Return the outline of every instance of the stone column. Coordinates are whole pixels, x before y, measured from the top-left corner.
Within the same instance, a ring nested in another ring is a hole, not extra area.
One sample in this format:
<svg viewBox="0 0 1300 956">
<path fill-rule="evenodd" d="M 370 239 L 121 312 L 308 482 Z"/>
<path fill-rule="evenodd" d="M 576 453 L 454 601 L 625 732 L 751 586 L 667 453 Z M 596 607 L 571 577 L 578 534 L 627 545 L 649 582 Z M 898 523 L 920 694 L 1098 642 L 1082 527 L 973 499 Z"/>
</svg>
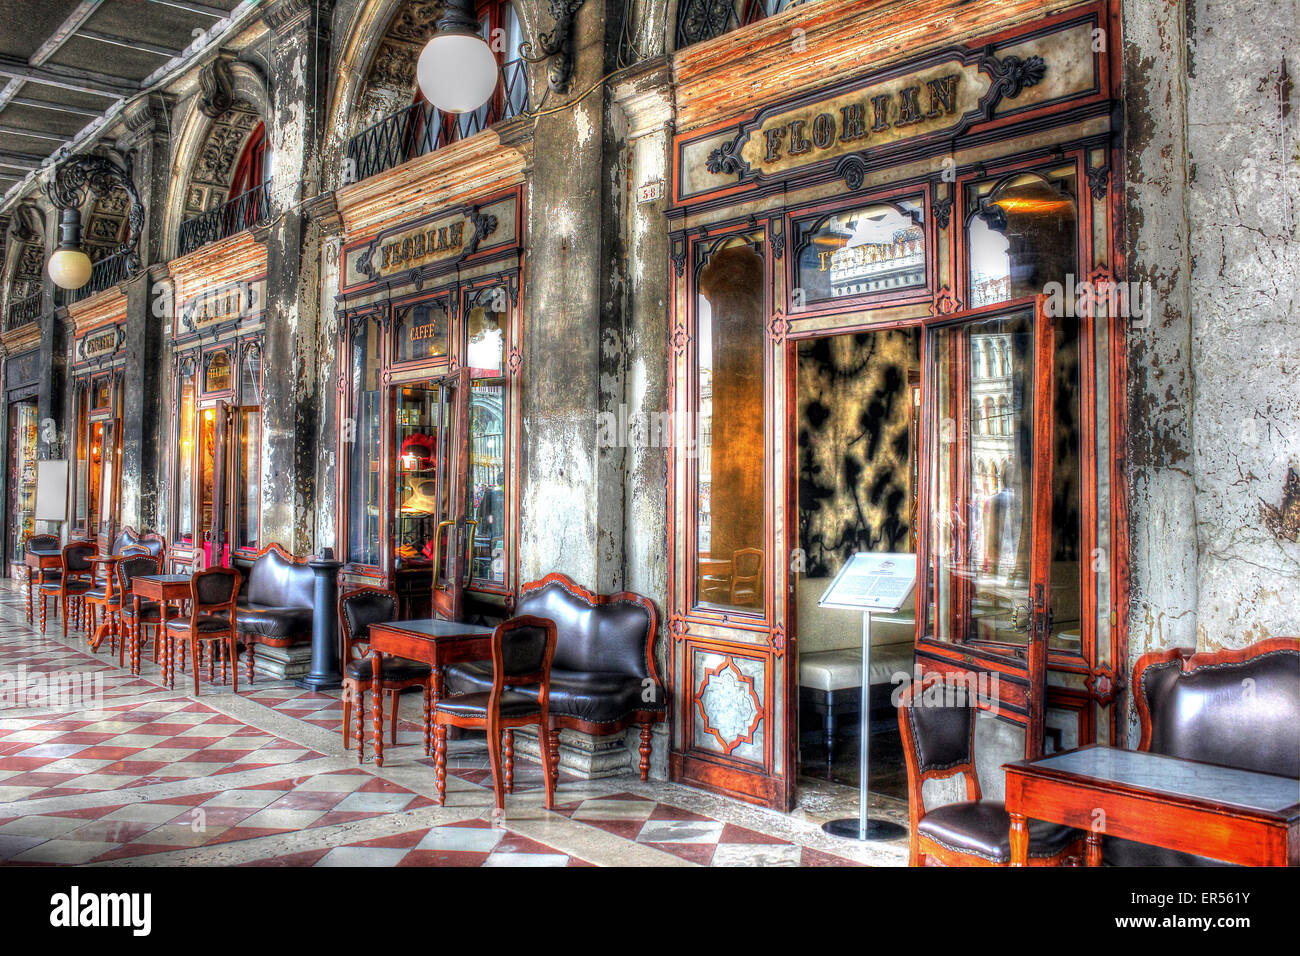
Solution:
<svg viewBox="0 0 1300 956">
<path fill-rule="evenodd" d="M 264 542 L 277 541 L 297 555 L 315 551 L 314 513 L 310 505 L 316 498 L 317 411 L 318 407 L 317 332 L 319 297 L 319 230 L 311 228 L 301 203 L 317 194 L 321 180 L 320 164 L 326 104 L 330 86 L 328 69 L 332 0 L 273 0 L 261 14 L 272 31 L 270 74 L 272 108 L 267 123 L 274 165 L 271 174 L 271 221 L 265 232 L 268 277 L 265 345 L 264 349 L 262 498 Z"/>
<path fill-rule="evenodd" d="M 126 282 L 127 306 L 125 329 L 125 359 L 123 386 L 120 526 L 131 526 L 142 532 L 159 528 L 160 503 L 158 478 L 165 431 L 161 400 L 163 379 L 161 320 L 153 315 L 157 282 L 166 275 L 166 264 L 155 264 Z"/>
</svg>

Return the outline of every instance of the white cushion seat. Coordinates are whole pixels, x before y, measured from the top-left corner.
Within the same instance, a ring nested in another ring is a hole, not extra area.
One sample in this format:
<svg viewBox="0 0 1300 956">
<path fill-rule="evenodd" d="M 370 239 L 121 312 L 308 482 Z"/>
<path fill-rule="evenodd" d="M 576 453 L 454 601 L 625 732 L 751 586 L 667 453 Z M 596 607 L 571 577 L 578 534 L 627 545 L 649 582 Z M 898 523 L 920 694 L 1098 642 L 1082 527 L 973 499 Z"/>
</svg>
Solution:
<svg viewBox="0 0 1300 956">
<path fill-rule="evenodd" d="M 800 658 L 800 685 L 807 688 L 828 692 L 861 687 L 861 649 L 841 649 L 802 654 Z M 895 674 L 901 672 L 910 674 L 913 666 L 913 646 L 910 642 L 873 646 L 871 650 L 869 675 L 871 685 L 891 683 Z"/>
</svg>

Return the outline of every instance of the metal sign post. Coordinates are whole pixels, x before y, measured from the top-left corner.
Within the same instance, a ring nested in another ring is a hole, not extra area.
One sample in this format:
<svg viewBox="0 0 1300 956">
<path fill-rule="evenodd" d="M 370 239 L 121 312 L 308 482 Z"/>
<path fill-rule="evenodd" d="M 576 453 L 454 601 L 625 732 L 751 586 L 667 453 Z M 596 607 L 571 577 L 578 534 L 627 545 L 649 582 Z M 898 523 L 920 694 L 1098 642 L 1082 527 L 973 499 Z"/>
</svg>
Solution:
<svg viewBox="0 0 1300 956">
<path fill-rule="evenodd" d="M 887 554 L 860 552 L 848 560 L 819 601 L 820 607 L 862 611 L 862 662 L 860 700 L 859 814 L 857 818 L 844 818 L 828 821 L 823 826 L 824 831 L 832 835 L 865 841 L 895 839 L 906 836 L 907 830 L 893 822 L 869 819 L 870 665 L 871 610 L 897 611 L 911 594 L 916 574 L 915 556 L 908 554 Z"/>
</svg>

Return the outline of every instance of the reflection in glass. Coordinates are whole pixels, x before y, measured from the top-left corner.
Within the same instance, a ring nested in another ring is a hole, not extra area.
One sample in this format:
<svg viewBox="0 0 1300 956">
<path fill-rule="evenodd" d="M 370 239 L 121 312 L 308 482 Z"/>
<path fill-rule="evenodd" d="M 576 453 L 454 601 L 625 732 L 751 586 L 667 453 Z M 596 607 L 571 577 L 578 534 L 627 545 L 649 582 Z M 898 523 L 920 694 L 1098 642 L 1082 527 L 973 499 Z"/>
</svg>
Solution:
<svg viewBox="0 0 1300 956">
<path fill-rule="evenodd" d="M 239 409 L 239 435 L 240 443 L 236 492 L 236 509 L 234 542 L 236 547 L 258 548 L 259 495 L 260 485 L 260 407 L 244 407 Z"/>
<path fill-rule="evenodd" d="M 1081 380 L 1080 321 L 1072 317 L 1056 317 L 1055 322 L 1054 417 L 1052 489 L 1052 525 L 1050 583 L 1051 626 L 1049 630 L 1049 649 L 1079 652 L 1081 645 L 1082 469 L 1083 456 L 1080 424 L 1082 384 Z"/>
<path fill-rule="evenodd" d="M 917 199 L 894 204 L 879 204 L 831 216 L 800 239 L 799 286 L 805 305 L 837 298 L 889 292 L 926 286 L 926 254 L 921 201 Z"/>
<path fill-rule="evenodd" d="M 479 379 L 472 382 L 469 431 L 470 451 L 470 482 L 467 512 L 470 519 L 475 521 L 471 573 L 472 580 L 501 584 L 505 582 L 505 426 L 504 410 L 505 382 L 500 379 Z"/>
<path fill-rule="evenodd" d="M 1078 260 L 1077 209 L 1072 194 L 1072 176 L 1063 177 L 1059 183 L 1034 173 L 1016 176 L 987 191 L 978 188 L 972 198 L 968 228 L 970 302 L 973 307 L 1040 294 L 1048 282 L 1066 282 L 1067 276 L 1077 274 Z"/>
<path fill-rule="evenodd" d="M 177 527 L 177 542 L 192 543 L 194 530 L 193 519 L 193 502 L 195 395 L 194 367 L 191 362 L 182 368 L 180 384 L 180 411 L 177 476 L 177 498 L 178 504 Z"/>
<path fill-rule="evenodd" d="M 230 390 L 232 386 L 231 361 L 229 353 L 225 351 L 218 351 L 209 356 L 204 379 L 204 393 L 222 392 Z"/>
<path fill-rule="evenodd" d="M 206 541 L 215 521 L 213 512 L 216 439 L 216 422 L 217 410 L 212 407 L 202 410 L 199 419 L 200 447 L 199 467 L 200 521 L 200 541 Z"/>
<path fill-rule="evenodd" d="M 349 382 L 352 400 L 354 440 L 351 446 L 349 466 L 349 488 L 348 557 L 350 561 L 376 567 L 379 562 L 380 528 L 381 395 L 380 386 L 380 340 L 379 323 L 367 318 L 352 340 L 349 374 Z"/>
<path fill-rule="evenodd" d="M 449 321 L 445 301 L 431 301 L 408 306 L 393 308 L 397 362 L 407 362 L 448 355 Z"/>
<path fill-rule="evenodd" d="M 764 262 L 760 246 L 734 238 L 713 252 L 699 275 L 698 313 L 698 448 L 696 497 L 697 507 L 698 593 L 700 602 L 757 610 L 763 606 L 764 536 L 764 430 L 763 351 L 765 341 Z"/>
<path fill-rule="evenodd" d="M 1024 645 L 1029 640 L 1032 506 L 1033 370 L 1033 312 L 942 328 L 933 332 L 933 365 L 938 425 L 928 439 L 935 470 L 930 489 L 931 526 L 929 630 L 939 640 L 957 642 L 977 641 Z M 990 378 L 976 373 L 970 358 L 977 350 L 995 348 L 1000 355 L 1004 346 L 1010 361 L 1004 376 Z M 990 404 L 1002 418 L 986 429 L 978 426 Z"/>
<path fill-rule="evenodd" d="M 506 324 L 505 289 L 497 288 L 481 295 L 469 311 L 467 365 L 473 369 L 499 373 L 502 369 Z"/>
<path fill-rule="evenodd" d="M 397 453 L 396 486 L 398 510 L 397 539 L 394 543 L 396 557 L 403 565 L 431 563 L 435 554 L 435 537 L 442 501 L 439 485 L 439 420 L 442 389 L 437 385 L 426 387 L 408 387 L 400 389 L 397 406 Z"/>
</svg>

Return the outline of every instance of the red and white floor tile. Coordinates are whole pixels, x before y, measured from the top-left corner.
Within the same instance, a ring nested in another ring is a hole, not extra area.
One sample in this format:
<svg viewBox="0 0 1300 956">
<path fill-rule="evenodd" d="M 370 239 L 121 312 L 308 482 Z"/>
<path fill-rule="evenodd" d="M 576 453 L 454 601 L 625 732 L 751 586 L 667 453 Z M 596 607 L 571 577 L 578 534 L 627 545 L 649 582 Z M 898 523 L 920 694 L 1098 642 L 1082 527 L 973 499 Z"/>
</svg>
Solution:
<svg viewBox="0 0 1300 956">
<path fill-rule="evenodd" d="M 544 809 L 540 767 L 520 756 L 505 814 L 494 812 L 485 745 L 475 738 L 451 742 L 447 806 L 436 807 L 432 762 L 423 754 L 419 699 L 404 698 L 397 746 L 386 749 L 385 767 L 374 766 L 367 732 L 365 763 L 343 747 L 339 693 L 317 693 L 262 677 L 235 696 L 229 685 L 203 683 L 196 699 L 189 674 L 178 674 L 175 691 L 163 687 L 151 651 L 142 652 L 142 674 L 132 677 L 106 645 L 90 654 L 84 635 L 49 619 L 45 636 L 26 622 L 17 587 L 0 586 L 0 865 L 484 866 L 685 865 L 808 866 L 905 863 L 906 847 L 858 847 L 826 836 L 806 814 L 777 814 L 671 784 L 626 777 L 589 781 L 562 775 L 553 812 Z"/>
</svg>

